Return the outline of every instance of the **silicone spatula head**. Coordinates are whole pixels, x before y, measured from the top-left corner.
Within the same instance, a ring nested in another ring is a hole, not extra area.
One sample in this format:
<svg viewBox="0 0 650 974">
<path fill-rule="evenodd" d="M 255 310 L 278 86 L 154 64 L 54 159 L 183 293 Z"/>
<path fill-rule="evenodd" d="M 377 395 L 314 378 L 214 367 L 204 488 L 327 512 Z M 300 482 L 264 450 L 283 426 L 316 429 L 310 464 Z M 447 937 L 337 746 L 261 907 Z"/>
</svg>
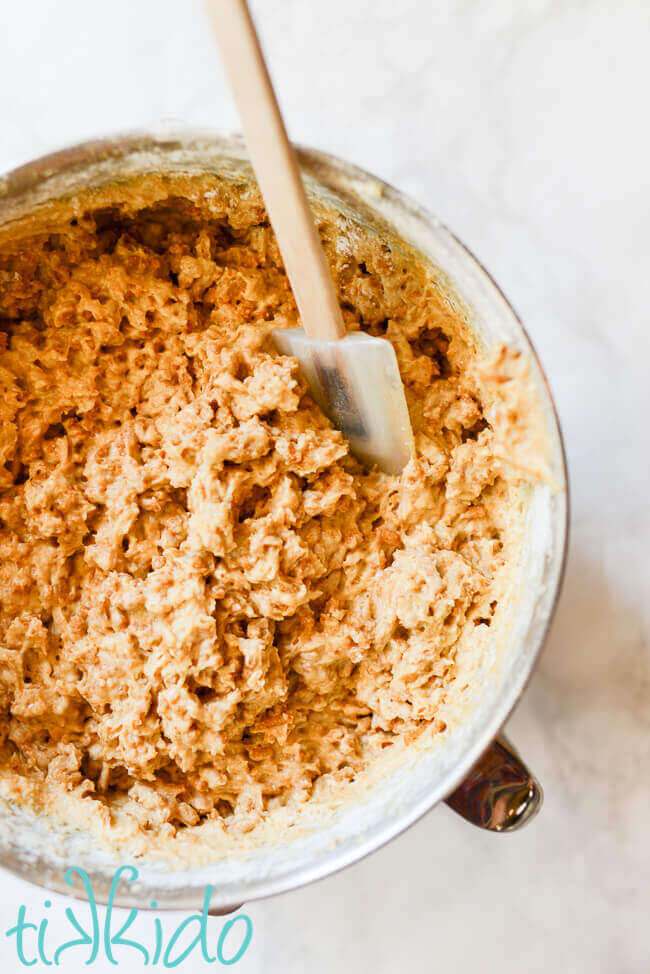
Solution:
<svg viewBox="0 0 650 974">
<path fill-rule="evenodd" d="M 358 332 L 350 333 L 338 341 L 325 341 L 309 338 L 301 328 L 274 330 L 273 335 L 276 346 L 281 353 L 298 359 L 314 399 L 348 441 L 352 452 L 366 466 L 376 465 L 387 474 L 399 475 L 413 453 L 413 439 L 407 403 L 394 349 L 389 341 Z"/>
</svg>

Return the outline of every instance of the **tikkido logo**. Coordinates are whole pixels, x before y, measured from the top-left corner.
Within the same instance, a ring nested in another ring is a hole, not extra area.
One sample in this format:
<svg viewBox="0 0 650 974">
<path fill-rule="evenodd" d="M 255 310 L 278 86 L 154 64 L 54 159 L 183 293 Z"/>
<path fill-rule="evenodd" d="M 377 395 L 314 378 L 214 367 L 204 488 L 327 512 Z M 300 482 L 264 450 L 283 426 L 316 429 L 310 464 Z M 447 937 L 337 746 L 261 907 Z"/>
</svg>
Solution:
<svg viewBox="0 0 650 974">
<path fill-rule="evenodd" d="M 123 865 L 114 874 L 103 920 L 100 915 L 90 879 L 82 868 L 72 867 L 65 872 L 65 882 L 74 888 L 77 877 L 82 881 L 87 903 L 80 903 L 75 911 L 71 906 L 66 907 L 64 913 L 74 937 L 56 944 L 48 930 L 48 916 L 35 923 L 28 918 L 26 905 L 19 906 L 16 923 L 6 930 L 6 937 L 14 940 L 18 961 L 23 966 L 60 966 L 80 970 L 80 963 L 89 966 L 98 960 L 101 951 L 110 964 L 131 963 L 137 953 L 143 966 L 168 968 L 176 968 L 193 955 L 192 968 L 200 955 L 205 963 L 232 966 L 243 958 L 251 942 L 253 929 L 251 919 L 245 914 L 239 914 L 224 921 L 214 944 L 214 925 L 211 933 L 207 926 L 216 922 L 208 913 L 213 886 L 206 886 L 202 911 L 184 918 L 171 933 L 165 936 L 161 919 L 153 916 L 153 933 L 151 929 L 151 914 L 131 908 L 124 919 L 114 912 L 114 902 L 120 878 L 132 882 L 138 878 L 137 868 Z M 43 905 L 48 911 L 53 903 L 46 899 Z M 142 928 L 148 919 L 148 929 L 142 937 Z M 149 904 L 153 910 L 158 904 L 154 901 Z"/>
</svg>

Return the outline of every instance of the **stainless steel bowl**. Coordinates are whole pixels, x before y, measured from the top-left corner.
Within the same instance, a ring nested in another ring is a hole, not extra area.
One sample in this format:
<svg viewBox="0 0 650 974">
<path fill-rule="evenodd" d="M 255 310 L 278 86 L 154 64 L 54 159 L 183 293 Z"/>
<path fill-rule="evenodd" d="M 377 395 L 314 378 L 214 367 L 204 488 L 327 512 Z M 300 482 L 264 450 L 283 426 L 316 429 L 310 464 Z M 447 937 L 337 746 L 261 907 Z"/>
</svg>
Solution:
<svg viewBox="0 0 650 974">
<path fill-rule="evenodd" d="M 338 811 L 310 827 L 237 857 L 233 855 L 198 868 L 173 870 L 161 863 L 138 861 L 138 880 L 120 887 L 114 903 L 142 907 L 155 900 L 160 908 L 187 909 L 201 907 L 206 886 L 212 885 L 211 913 L 226 912 L 236 904 L 291 889 L 327 875 L 354 862 L 394 837 L 443 799 L 472 823 L 497 831 L 509 831 L 529 821 L 541 805 L 541 788 L 509 744 L 497 736 L 523 690 L 544 642 L 560 588 L 566 552 L 568 504 L 566 466 L 559 426 L 548 385 L 531 343 L 513 309 L 478 261 L 436 218 L 395 189 L 354 166 L 321 152 L 302 150 L 299 159 L 311 195 L 369 227 L 388 229 L 430 259 L 465 307 L 472 327 L 486 346 L 499 340 L 521 349 L 529 358 L 551 444 L 555 488 L 542 483 L 531 489 L 526 504 L 525 544 L 508 634 L 465 718 L 436 744 L 413 753 Z M 0 179 L 0 226 L 53 199 L 148 172 L 215 173 L 240 181 L 251 176 L 242 141 L 204 133 L 157 133 L 150 131 L 81 144 L 26 164 Z M 20 807 L 0 806 L 0 864 L 31 881 L 69 895 L 84 895 L 65 883 L 64 874 L 69 865 L 83 867 L 90 876 L 97 901 L 106 902 L 115 870 L 125 860 L 100 849 L 87 834 L 47 822 Z"/>
</svg>

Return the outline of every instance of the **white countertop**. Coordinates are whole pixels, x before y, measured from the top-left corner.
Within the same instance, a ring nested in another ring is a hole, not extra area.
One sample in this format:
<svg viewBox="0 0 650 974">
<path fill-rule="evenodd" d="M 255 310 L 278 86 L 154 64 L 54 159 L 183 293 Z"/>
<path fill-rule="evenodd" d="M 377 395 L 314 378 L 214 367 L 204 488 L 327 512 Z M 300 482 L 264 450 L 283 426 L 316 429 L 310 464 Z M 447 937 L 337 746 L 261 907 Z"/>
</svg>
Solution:
<svg viewBox="0 0 650 974">
<path fill-rule="evenodd" d="M 543 658 L 508 730 L 544 784 L 547 802 L 537 821 L 518 835 L 499 837 L 473 829 L 442 807 L 367 860 L 315 886 L 246 907 L 255 927 L 250 949 L 234 970 L 288 974 L 410 971 L 503 974 L 644 974 L 650 967 L 648 916 L 650 881 L 650 466 L 649 297 L 650 139 L 648 125 L 650 7 L 646 0 L 442 0 L 359 0 L 257 0 L 253 4 L 293 139 L 346 157 L 404 189 L 436 212 L 486 264 L 524 319 L 550 377 L 566 438 L 572 486 L 572 542 L 563 597 Z M 3 131 L 0 170 L 87 136 L 135 127 L 165 115 L 228 131 L 238 126 L 199 1 L 114 0 L 108 5 L 79 0 L 25 0 L 7 7 L 0 51 Z M 13 943 L 4 936 L 22 902 L 42 917 L 44 893 L 3 874 L 0 880 L 0 961 L 8 971 L 20 970 Z M 141 970 L 141 959 L 124 951 L 120 970 Z M 65 902 L 55 896 L 51 924 L 61 923 Z M 196 958 L 180 969 L 211 969 Z M 99 958 L 92 970 L 116 969 Z M 61 970 L 81 969 L 72 959 Z"/>
</svg>

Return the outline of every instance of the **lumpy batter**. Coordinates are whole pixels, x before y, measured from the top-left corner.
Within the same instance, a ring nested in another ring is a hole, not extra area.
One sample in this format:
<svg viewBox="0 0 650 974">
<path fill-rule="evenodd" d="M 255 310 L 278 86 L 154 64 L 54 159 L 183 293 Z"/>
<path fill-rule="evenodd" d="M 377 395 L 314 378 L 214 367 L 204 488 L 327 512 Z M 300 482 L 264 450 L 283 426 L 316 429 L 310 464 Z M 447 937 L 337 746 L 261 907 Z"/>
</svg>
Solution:
<svg viewBox="0 0 650 974">
<path fill-rule="evenodd" d="M 348 326 L 386 337 L 395 345 L 412 417 L 418 453 L 399 479 L 363 469 L 310 397 L 294 360 L 275 353 L 270 330 L 299 322 L 271 229 L 256 192 L 213 179 L 150 178 L 63 206 L 57 218 L 5 238 L 0 261 L 0 763 L 14 795 L 53 806 L 64 793 L 88 809 L 99 809 L 108 828 L 118 811 L 140 829 L 166 837 L 210 819 L 235 835 L 251 830 L 279 805 L 308 803 L 317 786 L 340 790 L 387 746 L 415 738 L 427 726 L 444 731 L 444 704 L 458 680 L 458 642 L 490 624 L 498 605 L 508 546 L 508 525 L 519 487 L 532 470 L 519 402 L 519 363 L 505 348 L 486 359 L 476 350 L 460 313 L 423 263 L 340 216 L 321 214 L 320 227 Z"/>
</svg>

